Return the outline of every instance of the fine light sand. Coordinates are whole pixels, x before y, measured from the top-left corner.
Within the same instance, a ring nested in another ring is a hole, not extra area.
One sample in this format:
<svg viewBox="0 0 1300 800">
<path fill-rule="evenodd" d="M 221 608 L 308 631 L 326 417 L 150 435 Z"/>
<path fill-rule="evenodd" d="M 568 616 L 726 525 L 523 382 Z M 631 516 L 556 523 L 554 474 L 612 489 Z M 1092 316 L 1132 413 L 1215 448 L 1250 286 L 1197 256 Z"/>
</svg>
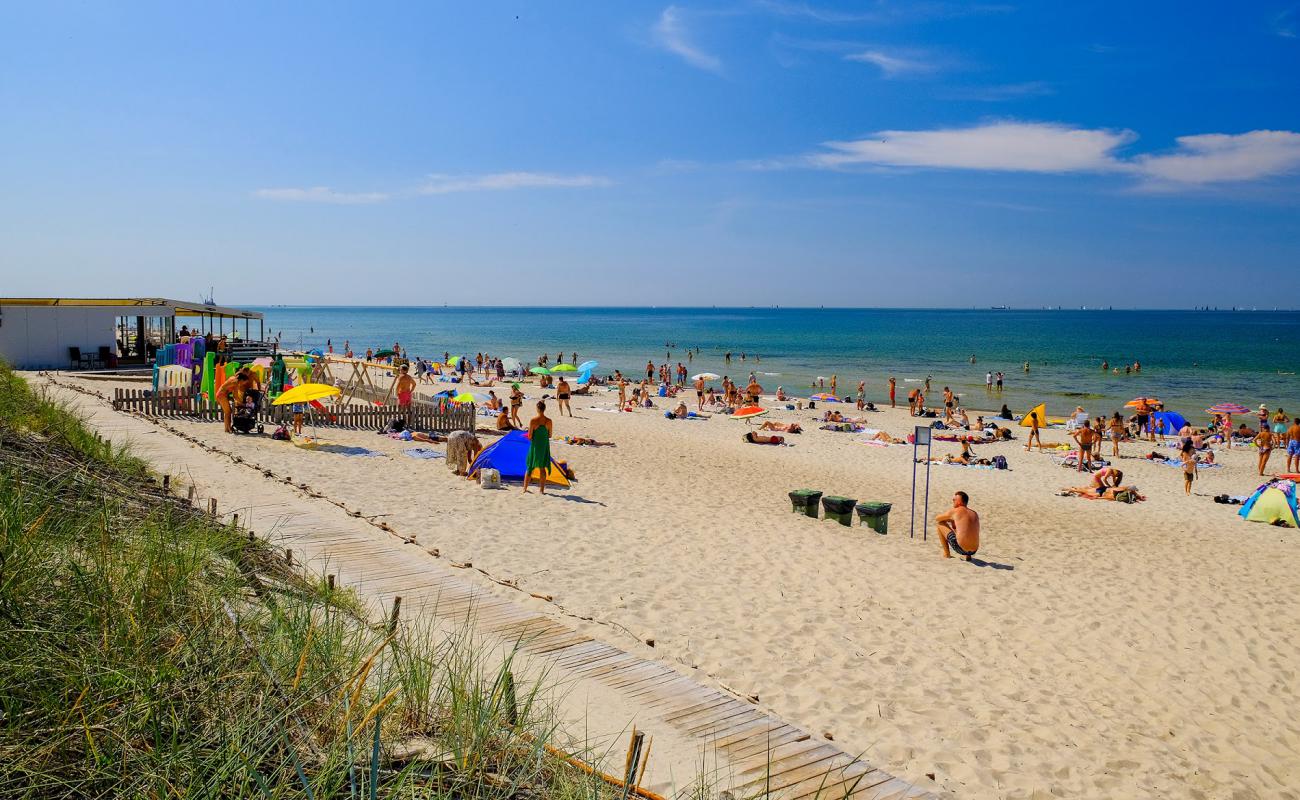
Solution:
<svg viewBox="0 0 1300 800">
<path fill-rule="evenodd" d="M 782 448 L 744 444 L 746 423 L 718 416 L 708 421 L 668 421 L 660 409 L 611 414 L 614 394 L 574 398 L 574 418 L 555 418 L 556 436 L 581 435 L 618 443 L 606 449 L 553 444 L 553 452 L 578 470 L 574 488 L 546 495 L 487 490 L 451 475 L 443 461 L 416 461 L 400 453 L 413 445 L 363 431 L 319 430 L 330 442 L 373 448 L 389 457 L 363 458 L 311 451 L 266 438 L 223 435 L 219 424 L 173 421 L 186 431 L 373 515 L 443 553 L 554 598 L 556 610 L 595 618 L 611 642 L 653 639 L 657 657 L 694 667 L 737 692 L 759 696 L 761 705 L 904 778 L 923 780 L 928 772 L 950 797 L 1300 798 L 1300 595 L 1296 590 L 1298 531 L 1244 522 L 1212 495 L 1249 493 L 1258 483 L 1253 450 L 1217 454 L 1227 467 L 1202 473 L 1191 497 L 1184 497 L 1180 470 L 1129 458 L 1115 462 L 1148 499 L 1135 505 L 1053 496 L 1056 489 L 1088 481 L 1018 441 L 976 448 L 980 456 L 1007 455 L 1010 472 L 935 465 L 931 474 L 930 516 L 948 507 L 953 490 L 966 490 L 985 527 L 978 565 L 940 558 L 935 536 L 909 538 L 912 447 L 870 448 L 861 435 L 817 430 L 813 412 L 772 411 L 768 419 L 803 422 L 807 431 Z M 786 492 L 802 488 L 894 504 L 887 536 L 792 514 Z M 913 427 L 904 410 L 871 414 L 871 425 L 901 437 Z M 1153 449 L 1144 443 L 1122 446 L 1133 457 Z M 955 444 L 935 443 L 935 455 L 958 451 Z M 1063 431 L 1047 431 L 1046 441 L 1064 441 Z"/>
</svg>

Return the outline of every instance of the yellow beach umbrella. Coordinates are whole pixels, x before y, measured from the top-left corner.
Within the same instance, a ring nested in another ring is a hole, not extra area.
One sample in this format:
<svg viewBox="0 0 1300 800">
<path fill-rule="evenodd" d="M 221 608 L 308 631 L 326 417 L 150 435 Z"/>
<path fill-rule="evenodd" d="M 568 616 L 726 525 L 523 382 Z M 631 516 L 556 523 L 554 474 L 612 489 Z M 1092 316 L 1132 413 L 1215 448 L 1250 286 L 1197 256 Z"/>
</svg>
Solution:
<svg viewBox="0 0 1300 800">
<path fill-rule="evenodd" d="M 552 373 L 559 372 L 573 372 L 577 371 L 577 367 L 571 364 L 564 363 L 560 363 L 550 368 Z"/>
<path fill-rule="evenodd" d="M 283 393 L 273 401 L 273 405 L 284 405 L 300 403 L 306 403 L 324 398 L 341 394 L 341 390 L 337 387 L 331 385 L 316 383 L 306 383 L 288 390 Z"/>
</svg>

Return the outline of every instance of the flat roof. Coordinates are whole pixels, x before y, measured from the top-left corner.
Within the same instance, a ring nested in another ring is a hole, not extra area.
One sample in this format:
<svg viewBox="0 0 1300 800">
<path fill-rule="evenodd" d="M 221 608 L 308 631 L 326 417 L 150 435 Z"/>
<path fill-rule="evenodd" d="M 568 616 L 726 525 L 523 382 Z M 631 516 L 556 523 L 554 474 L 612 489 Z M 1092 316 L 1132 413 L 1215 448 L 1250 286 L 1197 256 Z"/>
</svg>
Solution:
<svg viewBox="0 0 1300 800">
<path fill-rule="evenodd" d="M 0 305 L 29 306 L 63 306 L 74 307 L 99 306 L 140 307 L 143 316 L 148 316 L 147 308 L 169 308 L 175 316 L 207 316 L 236 319 L 263 320 L 263 313 L 228 307 L 160 298 L 0 298 Z"/>
</svg>

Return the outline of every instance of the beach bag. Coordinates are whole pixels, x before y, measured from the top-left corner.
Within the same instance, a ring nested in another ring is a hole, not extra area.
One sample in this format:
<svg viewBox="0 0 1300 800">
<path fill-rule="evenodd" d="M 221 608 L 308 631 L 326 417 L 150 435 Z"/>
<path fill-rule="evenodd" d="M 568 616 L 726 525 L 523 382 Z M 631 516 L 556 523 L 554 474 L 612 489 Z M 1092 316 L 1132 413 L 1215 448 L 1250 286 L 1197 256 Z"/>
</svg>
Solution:
<svg viewBox="0 0 1300 800">
<path fill-rule="evenodd" d="M 291 437 L 288 430 L 284 425 L 280 425 L 271 435 L 272 440 L 290 441 Z"/>
<path fill-rule="evenodd" d="M 1131 491 L 1125 490 L 1116 493 L 1115 498 L 1116 501 L 1131 504 L 1136 502 L 1136 495 Z"/>
<path fill-rule="evenodd" d="M 479 470 L 479 480 L 481 488 L 486 489 L 497 489 L 501 488 L 501 478 L 499 470 L 492 468 L 483 468 Z"/>
<path fill-rule="evenodd" d="M 1009 468 L 1006 458 L 1002 455 L 997 455 L 992 458 L 992 463 L 995 468 L 999 470 L 1005 470 Z"/>
</svg>

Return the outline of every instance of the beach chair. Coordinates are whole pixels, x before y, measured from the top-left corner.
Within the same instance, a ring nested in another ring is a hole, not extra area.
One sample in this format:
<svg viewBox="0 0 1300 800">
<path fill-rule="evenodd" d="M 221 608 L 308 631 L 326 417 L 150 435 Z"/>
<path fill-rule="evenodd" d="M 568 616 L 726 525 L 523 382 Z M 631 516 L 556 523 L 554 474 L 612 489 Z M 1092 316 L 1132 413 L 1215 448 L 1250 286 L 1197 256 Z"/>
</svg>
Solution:
<svg viewBox="0 0 1300 800">
<path fill-rule="evenodd" d="M 70 365 L 75 369 L 81 368 L 89 365 L 91 358 L 90 354 L 83 354 L 80 348 L 75 346 L 69 346 L 68 350 Z"/>
</svg>

